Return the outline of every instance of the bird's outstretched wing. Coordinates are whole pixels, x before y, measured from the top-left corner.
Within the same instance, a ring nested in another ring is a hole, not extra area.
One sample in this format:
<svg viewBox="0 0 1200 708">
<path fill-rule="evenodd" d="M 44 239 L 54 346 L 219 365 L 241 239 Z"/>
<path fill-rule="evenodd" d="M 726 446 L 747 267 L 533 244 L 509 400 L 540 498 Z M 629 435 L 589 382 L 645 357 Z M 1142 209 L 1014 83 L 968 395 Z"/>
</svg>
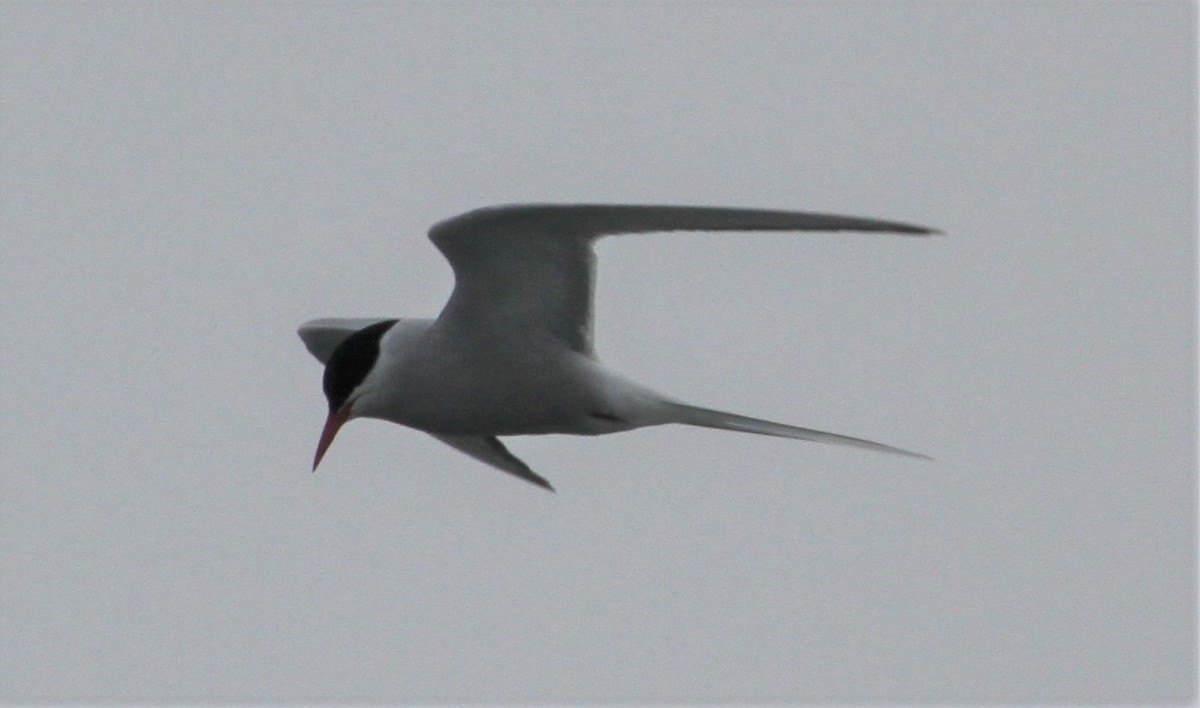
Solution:
<svg viewBox="0 0 1200 708">
<path fill-rule="evenodd" d="M 597 237 L 614 234 L 679 231 L 847 231 L 931 234 L 935 230 L 909 224 L 838 215 L 770 210 L 685 206 L 623 205 L 551 205 L 501 205 L 475 210 L 436 224 L 428 235 L 451 264 L 457 284 L 438 320 L 458 324 L 476 331 L 497 331 L 527 335 L 547 334 L 562 341 L 577 352 L 592 354 L 592 300 L 595 260 L 591 244 Z"/>
<path fill-rule="evenodd" d="M 555 491 L 552 485 L 545 479 L 531 470 L 526 464 L 510 452 L 496 437 L 436 434 L 430 434 L 435 438 L 476 459 L 552 492 Z"/>
</svg>

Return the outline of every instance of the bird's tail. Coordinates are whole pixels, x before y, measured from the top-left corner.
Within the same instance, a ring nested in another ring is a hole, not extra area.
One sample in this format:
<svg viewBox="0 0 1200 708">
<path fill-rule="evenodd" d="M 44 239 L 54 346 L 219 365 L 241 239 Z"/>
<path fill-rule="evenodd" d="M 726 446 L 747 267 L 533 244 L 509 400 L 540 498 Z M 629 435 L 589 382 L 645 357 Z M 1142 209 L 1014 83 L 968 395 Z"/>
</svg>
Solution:
<svg viewBox="0 0 1200 708">
<path fill-rule="evenodd" d="M 926 459 L 932 459 L 925 455 L 872 441 L 828 432 L 805 428 L 709 409 L 679 403 L 671 402 L 667 404 L 673 422 L 696 426 L 744 432 L 781 437 L 844 445 Z"/>
</svg>

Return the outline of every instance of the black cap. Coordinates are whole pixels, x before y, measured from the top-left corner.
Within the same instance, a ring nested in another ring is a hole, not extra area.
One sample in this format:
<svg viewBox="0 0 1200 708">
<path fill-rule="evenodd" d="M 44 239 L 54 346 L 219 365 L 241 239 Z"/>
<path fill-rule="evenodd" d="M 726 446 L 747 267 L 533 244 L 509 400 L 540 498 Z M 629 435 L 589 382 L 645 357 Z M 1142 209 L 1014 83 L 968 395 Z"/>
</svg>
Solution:
<svg viewBox="0 0 1200 708">
<path fill-rule="evenodd" d="M 327 362 L 323 377 L 323 389 L 329 403 L 329 411 L 336 411 L 343 406 L 353 390 L 364 380 L 377 361 L 379 354 L 381 337 L 399 320 L 391 319 L 372 324 L 355 332 L 338 344 Z"/>
</svg>

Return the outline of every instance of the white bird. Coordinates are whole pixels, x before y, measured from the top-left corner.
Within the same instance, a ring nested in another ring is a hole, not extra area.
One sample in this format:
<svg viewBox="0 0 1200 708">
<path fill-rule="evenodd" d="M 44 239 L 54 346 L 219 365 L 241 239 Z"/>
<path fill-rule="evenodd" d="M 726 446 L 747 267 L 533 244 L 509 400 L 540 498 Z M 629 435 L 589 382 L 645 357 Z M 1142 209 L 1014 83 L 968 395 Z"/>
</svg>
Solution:
<svg viewBox="0 0 1200 708">
<path fill-rule="evenodd" d="M 342 425 L 356 417 L 376 418 L 418 429 L 485 463 L 553 491 L 553 486 L 505 448 L 497 436 L 557 433 L 583 435 L 609 434 L 647 426 L 675 423 L 840 444 L 919 457 L 925 456 L 876 442 L 683 404 L 607 370 L 593 353 L 592 316 L 595 259 L 591 242 L 604 235 L 677 231 L 860 231 L 928 235 L 938 231 L 908 224 L 836 215 L 768 210 L 684 206 L 552 205 L 502 205 L 475 210 L 436 224 L 428 235 L 452 266 L 456 286 L 437 319 L 318 319 L 301 324 L 298 333 L 311 353 L 325 365 L 323 386 L 330 410 L 314 456 L 314 472 Z"/>
</svg>

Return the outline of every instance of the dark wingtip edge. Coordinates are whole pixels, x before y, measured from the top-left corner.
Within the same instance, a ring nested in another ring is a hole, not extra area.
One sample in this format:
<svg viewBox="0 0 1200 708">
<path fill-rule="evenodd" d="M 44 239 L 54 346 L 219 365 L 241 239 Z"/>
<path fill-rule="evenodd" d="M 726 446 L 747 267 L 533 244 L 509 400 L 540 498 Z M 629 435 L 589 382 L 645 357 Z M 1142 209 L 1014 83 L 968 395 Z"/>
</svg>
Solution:
<svg viewBox="0 0 1200 708">
<path fill-rule="evenodd" d="M 526 477 L 530 482 L 547 490 L 552 493 L 557 493 L 556 490 L 549 481 L 530 471 L 530 477 Z"/>
<path fill-rule="evenodd" d="M 897 232 L 911 235 L 930 236 L 944 236 L 945 232 L 940 229 L 926 227 L 913 225 L 905 225 L 904 230 L 897 230 Z"/>
</svg>

